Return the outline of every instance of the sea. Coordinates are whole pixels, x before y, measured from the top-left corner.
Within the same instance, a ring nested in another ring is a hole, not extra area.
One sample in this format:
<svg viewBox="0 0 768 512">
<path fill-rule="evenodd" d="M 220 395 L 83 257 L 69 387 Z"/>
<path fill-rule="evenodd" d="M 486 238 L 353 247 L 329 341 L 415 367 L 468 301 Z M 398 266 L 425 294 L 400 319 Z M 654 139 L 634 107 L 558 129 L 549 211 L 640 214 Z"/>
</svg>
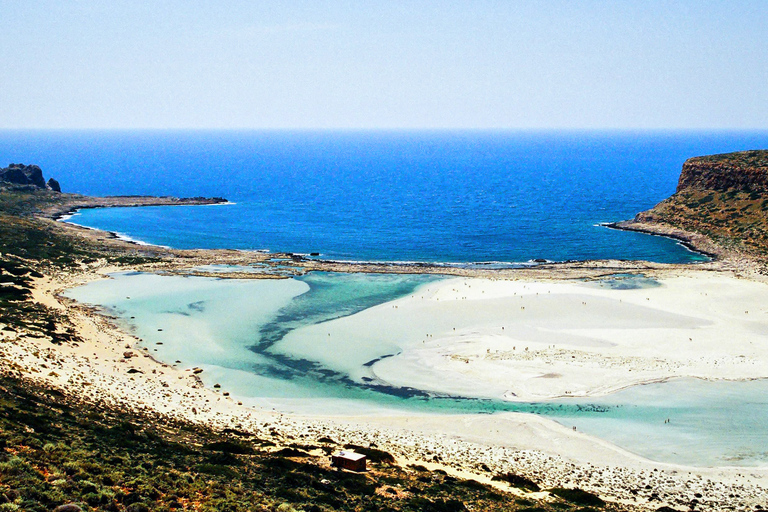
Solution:
<svg viewBox="0 0 768 512">
<path fill-rule="evenodd" d="M 604 224 L 631 218 L 674 193 L 682 163 L 691 156 L 768 147 L 768 132 L 591 132 L 377 131 L 358 132 L 230 131 L 0 131 L 0 162 L 41 165 L 45 176 L 57 178 L 64 191 L 92 195 L 157 195 L 225 197 L 225 205 L 81 210 L 68 221 L 115 232 L 128 239 L 180 248 L 228 248 L 298 253 L 331 260 L 433 263 L 451 265 L 514 266 L 536 264 L 537 260 L 640 259 L 661 262 L 699 262 L 708 259 L 667 238 L 608 229 Z M 238 398 L 253 404 L 306 413 L 356 410 L 372 412 L 386 410 L 488 414 L 507 411 L 540 414 L 654 460 L 704 466 L 768 466 L 768 381 L 714 382 L 686 379 L 632 388 L 597 399 L 571 399 L 534 403 L 512 403 L 487 397 L 455 396 L 361 380 L 369 367 L 344 356 L 366 350 L 375 358 L 391 356 L 398 346 L 352 337 L 333 362 L 280 352 L 273 347 L 292 334 L 405 297 L 441 278 L 432 276 L 370 275 L 315 273 L 287 280 L 249 281 L 126 273 L 67 292 L 67 296 L 108 310 L 160 360 L 203 366 L 205 384 L 219 383 Z M 636 286 L 654 286 L 635 275 Z M 627 281 L 620 277 L 615 284 L 620 290 Z"/>
<path fill-rule="evenodd" d="M 134 240 L 181 248 L 233 248 L 320 255 L 323 259 L 365 261 L 516 264 L 542 259 L 553 261 L 613 258 L 674 262 L 696 261 L 702 258 L 668 239 L 607 229 L 603 224 L 629 219 L 674 193 L 683 161 L 692 156 L 768 147 L 768 132 L 659 132 L 329 131 L 0 131 L 0 162 L 38 164 L 46 177 L 58 179 L 64 191 L 89 195 L 157 195 L 223 197 L 232 203 L 222 206 L 85 210 L 70 221 L 112 231 Z"/>
</svg>

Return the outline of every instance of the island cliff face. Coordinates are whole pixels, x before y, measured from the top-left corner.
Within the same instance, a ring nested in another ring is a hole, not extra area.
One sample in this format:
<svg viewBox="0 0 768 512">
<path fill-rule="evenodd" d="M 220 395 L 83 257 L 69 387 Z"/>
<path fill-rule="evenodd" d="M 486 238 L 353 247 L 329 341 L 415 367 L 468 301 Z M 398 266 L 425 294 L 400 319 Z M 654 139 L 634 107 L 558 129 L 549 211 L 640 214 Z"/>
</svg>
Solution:
<svg viewBox="0 0 768 512">
<path fill-rule="evenodd" d="M 762 260 L 768 259 L 768 150 L 756 150 L 691 158 L 684 163 L 676 193 L 650 210 L 638 214 L 633 221 L 619 223 L 615 227 L 671 236 L 682 240 L 695 248 L 719 257 L 745 256 Z"/>
</svg>

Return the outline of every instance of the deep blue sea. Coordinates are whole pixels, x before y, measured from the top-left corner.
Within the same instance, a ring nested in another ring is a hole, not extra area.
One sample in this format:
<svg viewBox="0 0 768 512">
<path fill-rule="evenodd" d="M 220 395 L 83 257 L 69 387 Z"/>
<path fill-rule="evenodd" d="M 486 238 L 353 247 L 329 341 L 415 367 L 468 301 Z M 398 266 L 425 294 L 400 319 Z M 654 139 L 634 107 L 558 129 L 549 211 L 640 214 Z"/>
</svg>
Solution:
<svg viewBox="0 0 768 512">
<path fill-rule="evenodd" d="M 768 132 L 270 132 L 248 131 L 0 131 L 0 163 L 40 164 L 46 177 L 59 179 L 64 191 L 93 195 L 129 195 L 223 196 L 236 204 L 226 206 L 88 210 L 71 220 L 78 223 L 121 233 L 137 240 L 183 248 L 240 248 L 305 253 L 318 252 L 326 259 L 398 261 L 465 262 L 524 262 L 539 258 L 554 260 L 610 258 L 679 262 L 700 258 L 669 239 L 606 229 L 599 224 L 628 219 L 673 194 L 683 161 L 692 156 L 768 147 Z"/>
</svg>

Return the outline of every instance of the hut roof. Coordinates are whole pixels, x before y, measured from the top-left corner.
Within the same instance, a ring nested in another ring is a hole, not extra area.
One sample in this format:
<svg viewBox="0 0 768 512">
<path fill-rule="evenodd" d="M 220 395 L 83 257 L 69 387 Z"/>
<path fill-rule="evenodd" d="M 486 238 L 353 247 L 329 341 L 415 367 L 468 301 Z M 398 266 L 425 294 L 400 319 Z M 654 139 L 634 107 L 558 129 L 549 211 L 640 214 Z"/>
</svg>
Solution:
<svg viewBox="0 0 768 512">
<path fill-rule="evenodd" d="M 344 458 L 350 460 L 357 461 L 365 458 L 364 454 L 357 453 L 353 451 L 341 451 L 333 456 Z"/>
</svg>

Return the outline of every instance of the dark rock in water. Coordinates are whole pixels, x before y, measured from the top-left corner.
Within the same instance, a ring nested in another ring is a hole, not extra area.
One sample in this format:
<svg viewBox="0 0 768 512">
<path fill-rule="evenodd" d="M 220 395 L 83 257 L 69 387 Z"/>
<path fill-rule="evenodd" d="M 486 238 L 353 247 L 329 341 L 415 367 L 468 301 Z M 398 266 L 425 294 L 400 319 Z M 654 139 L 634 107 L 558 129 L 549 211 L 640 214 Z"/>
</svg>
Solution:
<svg viewBox="0 0 768 512">
<path fill-rule="evenodd" d="M 16 186 L 27 187 L 32 187 L 40 189 L 51 189 L 60 192 L 60 184 L 55 180 L 51 179 L 47 185 L 43 176 L 41 168 L 36 165 L 28 165 L 11 163 L 7 168 L 0 169 L 0 184 L 4 183 Z"/>
<path fill-rule="evenodd" d="M 310 256 L 318 256 L 321 254 L 318 252 L 312 252 L 311 251 Z"/>
<path fill-rule="evenodd" d="M 547 259 L 537 258 L 533 260 L 533 262 L 538 263 L 547 263 Z"/>
<path fill-rule="evenodd" d="M 59 506 L 54 509 L 54 512 L 82 512 L 82 508 L 76 504 L 72 503 L 68 503 L 70 504 L 64 504 Z"/>
<path fill-rule="evenodd" d="M 61 192 L 61 190 L 60 185 L 58 181 L 52 178 L 50 178 L 47 183 L 48 188 L 56 192 Z"/>
</svg>

